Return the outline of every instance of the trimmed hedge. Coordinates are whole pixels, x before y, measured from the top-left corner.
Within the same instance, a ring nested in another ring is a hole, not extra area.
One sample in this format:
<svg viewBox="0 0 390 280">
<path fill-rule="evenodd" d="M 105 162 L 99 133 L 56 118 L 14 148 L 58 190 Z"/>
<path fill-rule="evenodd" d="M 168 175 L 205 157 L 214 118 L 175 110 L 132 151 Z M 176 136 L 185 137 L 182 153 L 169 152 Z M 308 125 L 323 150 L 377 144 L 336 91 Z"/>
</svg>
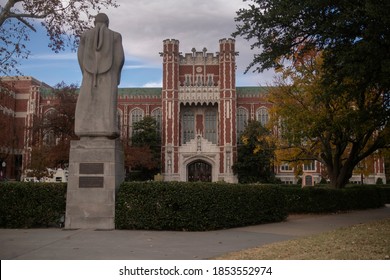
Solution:
<svg viewBox="0 0 390 280">
<path fill-rule="evenodd" d="M 384 203 L 386 204 L 390 204 L 390 185 L 382 185 L 384 186 L 379 186 L 380 192 L 381 190 L 381 195 Z"/>
<path fill-rule="evenodd" d="M 290 213 L 324 213 L 382 207 L 386 203 L 390 204 L 390 186 L 354 186 L 343 189 L 334 189 L 327 187 L 312 187 L 308 188 L 292 187 L 284 185 L 248 185 L 217 183 L 154 182 L 126 182 L 121 185 L 116 202 L 116 227 L 120 229 L 191 230 L 209 230 L 236 227 L 256 224 L 282 221 Z M 23 228 L 49 226 L 58 226 L 60 219 L 65 215 L 66 199 L 66 184 L 52 183 L 38 183 L 12 182 L 0 184 L 0 227 L 15 228 Z"/>
<path fill-rule="evenodd" d="M 0 184 L 0 227 L 13 228 L 24 228 L 37 227 L 57 225 L 58 227 L 60 218 L 65 215 L 66 199 L 66 184 L 54 183 L 33 183 L 13 182 L 11 183 L 4 183 Z"/>
<path fill-rule="evenodd" d="M 129 182 L 121 185 L 118 195 L 116 209 L 116 228 L 121 229 L 177 230 L 197 231 L 218 229 L 281 221 L 285 219 L 288 214 L 285 207 L 286 201 L 281 188 L 273 186 L 262 186 L 214 183 L 154 182 L 143 183 L 137 182 Z"/>
<path fill-rule="evenodd" d="M 383 188 L 364 185 L 366 186 L 355 186 L 342 189 L 335 189 L 327 187 L 322 187 L 292 188 L 283 188 L 283 192 L 285 193 L 287 202 L 287 208 L 289 213 L 321 213 L 365 209 L 383 207 L 386 199 Z"/>
</svg>

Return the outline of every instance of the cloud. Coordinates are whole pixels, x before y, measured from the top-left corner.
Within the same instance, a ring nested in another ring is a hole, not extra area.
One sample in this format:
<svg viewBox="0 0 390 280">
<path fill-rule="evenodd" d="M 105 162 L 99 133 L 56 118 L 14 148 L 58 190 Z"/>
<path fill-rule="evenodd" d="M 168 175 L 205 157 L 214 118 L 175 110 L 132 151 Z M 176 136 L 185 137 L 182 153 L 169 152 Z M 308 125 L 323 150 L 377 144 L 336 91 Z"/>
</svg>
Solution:
<svg viewBox="0 0 390 280">
<path fill-rule="evenodd" d="M 149 82 L 143 85 L 142 87 L 149 88 L 155 88 L 153 87 L 161 88 L 162 86 L 162 81 L 158 81 L 160 82 Z"/>
<path fill-rule="evenodd" d="M 72 60 L 77 60 L 77 54 L 75 53 L 45 53 L 43 54 L 31 54 L 29 57 L 29 59 L 34 60 Z"/>
<path fill-rule="evenodd" d="M 161 64 L 159 65 L 154 65 L 138 64 L 130 65 L 132 64 L 128 65 L 124 65 L 123 68 L 124 70 L 137 69 L 160 69 L 162 68 Z"/>
<path fill-rule="evenodd" d="M 236 27 L 234 20 L 236 13 L 240 8 L 247 7 L 248 3 L 241 0 L 188 0 L 184 1 L 170 0 L 159 0 L 139 1 L 117 0 L 121 7 L 104 11 L 110 17 L 110 28 L 121 33 L 127 59 L 143 61 L 147 65 L 161 65 L 162 61 L 159 54 L 162 50 L 164 39 L 176 39 L 180 41 L 180 50 L 183 54 L 190 52 L 193 47 L 200 50 L 206 47 L 209 52 L 217 52 L 219 48 L 219 39 L 231 37 Z M 250 44 L 242 38 L 236 38 L 236 49 L 240 54 L 237 60 L 237 73 L 243 73 L 253 58 L 254 52 L 250 48 Z M 142 65 L 133 65 L 126 63 L 128 67 L 142 67 Z M 247 76 L 259 76 L 259 74 L 248 73 Z"/>
<path fill-rule="evenodd" d="M 120 7 L 101 10 L 108 15 L 110 20 L 110 29 L 121 33 L 125 52 L 126 60 L 122 75 L 122 86 L 159 86 L 162 73 L 162 59 L 159 54 L 163 47 L 163 39 L 176 39 L 180 41 L 180 50 L 183 54 L 191 52 L 193 47 L 201 51 L 205 46 L 208 51 L 214 53 L 219 51 L 219 39 L 228 38 L 236 30 L 234 19 L 238 10 L 249 5 L 241 0 L 187 0 L 183 1 L 173 0 L 150 0 L 146 1 L 126 0 L 116 0 Z M 29 59 L 23 63 L 23 68 L 29 69 L 27 75 L 35 75 L 33 68 L 40 68 L 53 69 L 59 67 L 65 67 L 69 64 L 73 70 L 64 74 L 61 78 L 72 81 L 80 78 L 79 67 L 77 61 L 77 54 L 73 52 L 59 53 L 53 53 L 47 48 L 48 40 L 43 29 L 37 23 L 38 33 L 32 34 L 30 45 L 32 49 L 32 53 Z M 237 60 L 237 86 L 266 84 L 272 81 L 272 72 L 260 74 L 250 72 L 244 75 L 245 70 L 252 60 L 255 53 L 250 47 L 250 43 L 241 38 L 236 38 L 236 49 L 239 53 Z M 53 71 L 47 71 L 48 79 L 52 79 Z"/>
</svg>

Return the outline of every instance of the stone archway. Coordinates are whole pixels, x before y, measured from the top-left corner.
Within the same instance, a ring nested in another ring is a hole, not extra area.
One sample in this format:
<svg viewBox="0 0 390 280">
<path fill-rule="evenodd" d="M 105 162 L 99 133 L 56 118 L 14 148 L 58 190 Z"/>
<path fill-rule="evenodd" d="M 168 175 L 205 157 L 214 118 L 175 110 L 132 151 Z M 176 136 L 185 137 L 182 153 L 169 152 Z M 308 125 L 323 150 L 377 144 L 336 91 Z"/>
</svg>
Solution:
<svg viewBox="0 0 390 280">
<path fill-rule="evenodd" d="M 191 162 L 187 167 L 187 181 L 191 182 L 198 181 L 207 182 L 211 182 L 212 180 L 212 165 L 202 160 L 198 160 Z"/>
</svg>

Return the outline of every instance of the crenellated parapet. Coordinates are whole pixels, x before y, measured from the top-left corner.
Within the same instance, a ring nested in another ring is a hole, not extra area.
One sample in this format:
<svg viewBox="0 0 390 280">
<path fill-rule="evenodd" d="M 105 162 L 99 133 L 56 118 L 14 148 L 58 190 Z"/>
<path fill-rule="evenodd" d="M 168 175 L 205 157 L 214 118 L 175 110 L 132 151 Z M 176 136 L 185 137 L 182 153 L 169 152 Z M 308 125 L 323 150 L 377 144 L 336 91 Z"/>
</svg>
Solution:
<svg viewBox="0 0 390 280">
<path fill-rule="evenodd" d="M 179 40 L 173 39 L 167 39 L 163 41 L 163 52 L 158 53 L 163 57 L 165 55 L 179 55 L 179 44 L 180 44 Z"/>
<path fill-rule="evenodd" d="M 197 65 L 201 64 L 212 65 L 218 65 L 219 63 L 219 59 L 218 54 L 202 52 L 198 52 L 194 51 L 193 53 L 185 53 L 185 55 L 184 56 L 180 56 L 180 65 L 192 65 L 197 64 Z"/>
</svg>

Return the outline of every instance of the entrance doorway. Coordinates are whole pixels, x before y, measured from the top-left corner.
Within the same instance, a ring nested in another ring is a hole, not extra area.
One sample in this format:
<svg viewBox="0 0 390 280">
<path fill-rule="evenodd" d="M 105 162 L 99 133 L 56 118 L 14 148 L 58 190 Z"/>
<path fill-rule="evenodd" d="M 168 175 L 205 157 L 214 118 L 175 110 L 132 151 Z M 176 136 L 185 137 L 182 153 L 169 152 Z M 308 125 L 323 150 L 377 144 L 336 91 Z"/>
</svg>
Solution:
<svg viewBox="0 0 390 280">
<path fill-rule="evenodd" d="M 200 160 L 198 160 L 189 164 L 187 168 L 187 178 L 189 182 L 199 181 L 206 182 L 211 182 L 212 180 L 212 166 L 208 163 L 204 161 Z"/>
</svg>

